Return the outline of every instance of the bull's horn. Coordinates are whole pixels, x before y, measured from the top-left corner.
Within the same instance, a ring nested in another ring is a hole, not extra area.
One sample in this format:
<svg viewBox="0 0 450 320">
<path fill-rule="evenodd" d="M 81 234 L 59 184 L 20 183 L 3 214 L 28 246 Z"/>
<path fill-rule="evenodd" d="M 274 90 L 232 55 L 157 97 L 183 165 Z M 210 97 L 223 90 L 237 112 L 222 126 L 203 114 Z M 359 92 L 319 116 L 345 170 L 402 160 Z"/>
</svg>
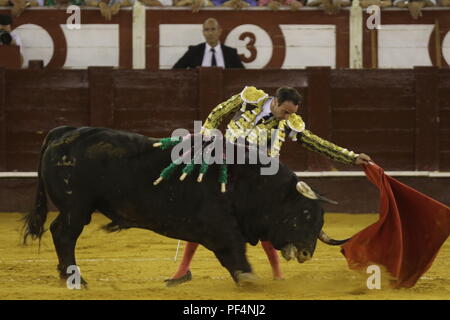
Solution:
<svg viewBox="0 0 450 320">
<path fill-rule="evenodd" d="M 310 199 L 326 202 L 332 204 L 337 204 L 339 203 L 335 201 L 327 198 L 318 194 L 311 189 L 309 185 L 302 181 L 300 181 L 296 184 L 296 188 L 299 193 L 306 197 Z"/>
<path fill-rule="evenodd" d="M 336 205 L 338 204 L 338 202 L 330 199 L 318 194 L 316 194 L 318 198 L 319 202 L 320 201 L 326 202 L 331 204 Z"/>
<path fill-rule="evenodd" d="M 343 240 L 337 240 L 330 238 L 322 229 L 319 234 L 319 239 L 324 243 L 330 245 L 341 245 L 347 242 L 350 238 Z"/>
<path fill-rule="evenodd" d="M 296 185 L 296 188 L 298 192 L 309 199 L 318 200 L 317 194 L 304 182 L 303 181 L 299 181 Z"/>
</svg>

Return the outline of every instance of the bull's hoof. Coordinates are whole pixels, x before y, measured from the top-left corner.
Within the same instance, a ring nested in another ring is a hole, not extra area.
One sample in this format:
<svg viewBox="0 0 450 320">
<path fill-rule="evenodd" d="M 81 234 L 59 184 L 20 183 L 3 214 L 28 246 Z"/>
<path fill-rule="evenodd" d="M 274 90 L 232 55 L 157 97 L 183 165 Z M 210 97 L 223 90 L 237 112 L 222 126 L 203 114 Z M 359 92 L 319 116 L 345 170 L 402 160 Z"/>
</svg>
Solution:
<svg viewBox="0 0 450 320">
<path fill-rule="evenodd" d="M 87 281 L 85 281 L 85 280 L 82 276 L 81 278 L 81 289 L 87 290 L 89 289 Z"/>
<path fill-rule="evenodd" d="M 248 272 L 236 271 L 235 274 L 235 278 L 238 286 L 242 286 L 251 285 L 257 283 L 258 279 L 253 273 Z"/>
<path fill-rule="evenodd" d="M 66 277 L 61 276 L 60 279 L 61 286 L 65 287 L 69 289 L 78 289 L 85 290 L 89 289 L 88 284 L 84 279 L 83 277 L 80 278 L 79 287 L 76 283 L 72 282 L 69 285 L 68 280 L 68 278 Z"/>
<path fill-rule="evenodd" d="M 188 272 L 183 276 L 178 278 L 172 279 L 167 279 L 163 281 L 166 283 L 166 287 L 172 287 L 177 286 L 185 282 L 191 281 L 192 279 L 192 274 L 189 269 Z"/>
</svg>

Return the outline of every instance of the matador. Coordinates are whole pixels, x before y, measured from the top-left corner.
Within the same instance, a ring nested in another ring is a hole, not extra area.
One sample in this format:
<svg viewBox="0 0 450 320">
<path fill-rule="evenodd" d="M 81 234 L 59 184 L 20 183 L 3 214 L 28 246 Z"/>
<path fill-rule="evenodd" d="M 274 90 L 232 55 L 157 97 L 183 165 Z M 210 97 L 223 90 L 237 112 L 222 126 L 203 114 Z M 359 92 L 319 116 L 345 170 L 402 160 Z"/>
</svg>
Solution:
<svg viewBox="0 0 450 320">
<path fill-rule="evenodd" d="M 278 157 L 285 139 L 296 141 L 309 150 L 320 153 L 328 158 L 342 163 L 359 165 L 366 164 L 372 159 L 364 153 L 356 153 L 319 137 L 308 130 L 302 118 L 296 113 L 302 102 L 302 96 L 296 89 L 289 87 L 280 87 L 277 91 L 275 96 L 270 96 L 262 90 L 258 89 L 253 86 L 247 86 L 240 93 L 233 96 L 213 109 L 207 118 L 202 128 L 202 133 L 208 135 L 210 130 L 217 129 L 224 118 L 231 115 L 232 119 L 228 123 L 225 137 L 227 141 L 232 143 L 243 137 L 249 144 L 262 144 L 261 138 L 270 140 L 268 151 L 270 157 Z M 191 280 L 190 263 L 199 244 L 187 242 L 185 247 L 182 261 L 175 275 L 170 279 L 166 280 L 168 286 L 176 285 Z M 274 279 L 282 279 L 283 277 L 279 264 L 278 253 L 268 241 L 261 241 L 263 247 L 271 265 Z M 275 129 L 275 135 L 260 134 L 270 132 Z"/>
</svg>

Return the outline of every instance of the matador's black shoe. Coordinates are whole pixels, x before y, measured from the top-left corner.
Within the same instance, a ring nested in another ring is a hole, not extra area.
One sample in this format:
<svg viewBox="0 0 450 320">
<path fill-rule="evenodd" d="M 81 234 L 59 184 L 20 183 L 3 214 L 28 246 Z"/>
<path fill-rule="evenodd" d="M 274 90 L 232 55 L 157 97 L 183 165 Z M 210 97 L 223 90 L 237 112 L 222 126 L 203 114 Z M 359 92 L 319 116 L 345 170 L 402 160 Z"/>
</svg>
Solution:
<svg viewBox="0 0 450 320">
<path fill-rule="evenodd" d="M 178 278 L 172 279 L 167 279 L 163 281 L 165 282 L 167 287 L 170 287 L 177 286 L 185 282 L 191 281 L 192 279 L 192 274 L 190 270 L 188 270 L 188 272 L 183 276 Z"/>
</svg>

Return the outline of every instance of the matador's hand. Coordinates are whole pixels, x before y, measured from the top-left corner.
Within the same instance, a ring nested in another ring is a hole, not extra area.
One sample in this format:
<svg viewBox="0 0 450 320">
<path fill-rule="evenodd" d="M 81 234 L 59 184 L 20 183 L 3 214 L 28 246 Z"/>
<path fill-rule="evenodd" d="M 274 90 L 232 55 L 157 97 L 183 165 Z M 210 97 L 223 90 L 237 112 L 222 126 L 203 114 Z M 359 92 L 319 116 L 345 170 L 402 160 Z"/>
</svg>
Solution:
<svg viewBox="0 0 450 320">
<path fill-rule="evenodd" d="M 370 157 L 370 156 L 367 155 L 363 153 L 360 153 L 357 158 L 356 158 L 354 163 L 357 165 L 369 164 L 370 161 L 372 161 Z"/>
</svg>

